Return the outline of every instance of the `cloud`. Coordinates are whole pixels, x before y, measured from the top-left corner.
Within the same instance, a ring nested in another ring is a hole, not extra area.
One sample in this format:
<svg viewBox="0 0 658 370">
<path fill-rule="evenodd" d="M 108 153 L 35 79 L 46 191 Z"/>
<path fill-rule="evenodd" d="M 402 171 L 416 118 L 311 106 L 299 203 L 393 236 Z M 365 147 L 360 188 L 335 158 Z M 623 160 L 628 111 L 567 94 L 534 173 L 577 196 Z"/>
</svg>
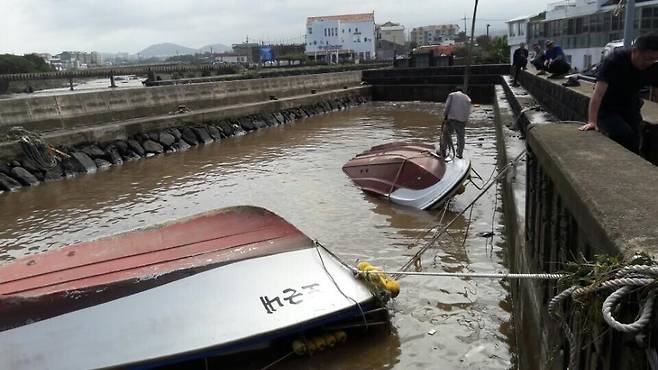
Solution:
<svg viewBox="0 0 658 370">
<path fill-rule="evenodd" d="M 155 43 L 172 42 L 191 47 L 197 47 L 216 42 L 227 44 L 242 42 L 248 36 L 250 40 L 265 41 L 302 41 L 305 28 L 305 20 L 307 16 L 370 12 L 374 10 L 376 22 L 390 21 L 403 23 L 409 30 L 416 26 L 447 23 L 456 23 L 463 27 L 462 17 L 472 14 L 473 1 L 439 0 L 435 1 L 417 0 L 396 1 L 386 0 L 365 0 L 358 2 L 347 0 L 320 1 L 316 0 L 167 0 L 0 0 L 0 11 L 5 22 L 0 38 L 0 53 L 59 52 L 63 50 L 91 50 L 112 52 L 125 51 L 133 53 Z M 487 23 L 491 23 L 493 28 L 502 31 L 504 26 L 502 20 L 545 10 L 545 1 L 531 0 L 520 2 L 516 0 L 481 0 L 477 17 L 490 20 L 482 21 L 476 29 L 481 32 Z"/>
</svg>

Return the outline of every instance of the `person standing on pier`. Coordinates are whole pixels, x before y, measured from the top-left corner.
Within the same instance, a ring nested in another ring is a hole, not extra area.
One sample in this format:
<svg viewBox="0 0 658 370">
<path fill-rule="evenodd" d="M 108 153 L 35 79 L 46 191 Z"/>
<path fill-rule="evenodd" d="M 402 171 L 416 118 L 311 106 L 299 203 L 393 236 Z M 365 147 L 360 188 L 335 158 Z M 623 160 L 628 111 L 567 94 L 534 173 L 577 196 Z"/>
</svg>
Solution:
<svg viewBox="0 0 658 370">
<path fill-rule="evenodd" d="M 640 125 L 643 120 L 641 113 L 643 102 L 640 96 L 640 89 L 647 85 L 658 86 L 658 33 L 652 33 L 638 37 L 630 50 L 618 50 L 612 53 L 602 61 L 599 67 L 594 91 L 589 103 L 588 114 L 588 122 L 579 128 L 581 131 L 594 130 L 599 130 L 605 135 L 635 153 L 639 153 L 640 147 Z"/>
<path fill-rule="evenodd" d="M 528 57 L 529 53 L 525 46 L 525 43 L 522 42 L 519 47 L 519 48 L 514 51 L 513 56 L 512 67 L 513 65 L 514 74 L 512 86 L 517 87 L 519 86 L 518 80 L 521 69 L 525 70 L 528 61 Z"/>
<path fill-rule="evenodd" d="M 463 153 L 465 142 L 465 126 L 469 118 L 471 107 L 471 99 L 467 94 L 463 93 L 461 88 L 457 87 L 453 92 L 449 94 L 446 100 L 444 111 L 444 121 L 442 125 L 442 129 L 439 147 L 439 154 L 445 158 L 447 153 L 447 149 L 453 147 L 452 140 L 452 132 L 455 131 L 457 138 L 457 149 L 455 154 L 457 158 L 463 158 Z"/>
</svg>

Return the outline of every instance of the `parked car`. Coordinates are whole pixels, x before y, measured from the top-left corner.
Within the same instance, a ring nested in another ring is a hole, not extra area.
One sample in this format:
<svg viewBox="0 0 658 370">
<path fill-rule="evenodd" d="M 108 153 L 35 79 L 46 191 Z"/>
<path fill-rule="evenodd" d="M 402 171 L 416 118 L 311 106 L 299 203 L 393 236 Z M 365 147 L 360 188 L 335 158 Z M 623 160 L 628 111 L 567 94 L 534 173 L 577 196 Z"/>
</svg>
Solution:
<svg viewBox="0 0 658 370">
<path fill-rule="evenodd" d="M 622 40 L 615 40 L 606 44 L 601 52 L 601 61 L 605 58 L 610 54 L 616 50 L 620 49 L 624 47 L 624 41 Z"/>
</svg>

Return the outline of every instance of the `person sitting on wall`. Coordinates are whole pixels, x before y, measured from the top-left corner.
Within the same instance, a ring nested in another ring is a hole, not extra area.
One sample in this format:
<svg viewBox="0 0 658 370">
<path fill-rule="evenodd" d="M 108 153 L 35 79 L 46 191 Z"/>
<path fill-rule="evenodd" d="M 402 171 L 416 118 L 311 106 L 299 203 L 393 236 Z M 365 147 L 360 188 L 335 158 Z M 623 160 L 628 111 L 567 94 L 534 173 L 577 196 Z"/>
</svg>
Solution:
<svg viewBox="0 0 658 370">
<path fill-rule="evenodd" d="M 514 74 L 512 86 L 516 87 L 519 86 L 518 79 L 521 69 L 526 69 L 527 61 L 529 53 L 525 47 L 525 43 L 522 42 L 519 47 L 519 48 L 514 51 L 513 56 L 512 67 L 513 65 Z"/>
<path fill-rule="evenodd" d="M 594 91 L 589 103 L 588 114 L 588 122 L 579 128 L 581 131 L 594 130 L 599 130 L 605 135 L 635 153 L 640 153 L 640 125 L 643 120 L 641 113 L 643 102 L 640 96 L 641 88 L 648 85 L 658 86 L 658 32 L 637 37 L 631 49 L 623 49 L 614 51 L 599 64 Z"/>
<path fill-rule="evenodd" d="M 533 46 L 534 56 L 530 63 L 538 70 L 540 70 L 544 69 L 544 63 L 546 59 L 545 54 L 540 45 L 538 44 L 534 44 Z"/>
<path fill-rule="evenodd" d="M 441 135 L 439 147 L 439 154 L 445 158 L 447 153 L 447 149 L 453 147 L 452 140 L 452 132 L 455 131 L 457 138 L 457 149 L 455 154 L 457 158 L 463 158 L 463 153 L 465 142 L 465 126 L 469 118 L 471 107 L 471 99 L 467 94 L 463 93 L 461 87 L 456 87 L 453 92 L 449 94 L 446 100 L 444 110 L 444 121 L 442 125 Z"/>
<path fill-rule="evenodd" d="M 549 78 L 558 78 L 568 73 L 571 68 L 561 47 L 556 45 L 555 45 L 553 41 L 547 41 L 546 44 L 545 60 L 543 66 L 538 74 L 539 75 L 546 74 L 546 72 L 551 73 L 551 77 L 550 75 Z"/>
</svg>

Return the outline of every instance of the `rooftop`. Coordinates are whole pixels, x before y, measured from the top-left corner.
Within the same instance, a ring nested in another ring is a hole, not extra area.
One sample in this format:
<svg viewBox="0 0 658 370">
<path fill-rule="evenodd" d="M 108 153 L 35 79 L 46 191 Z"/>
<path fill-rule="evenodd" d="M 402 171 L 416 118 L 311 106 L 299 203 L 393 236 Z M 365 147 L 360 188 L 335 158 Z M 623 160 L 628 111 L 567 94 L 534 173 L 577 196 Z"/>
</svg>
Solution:
<svg viewBox="0 0 658 370">
<path fill-rule="evenodd" d="M 332 21 L 355 22 L 374 22 L 374 12 L 372 13 L 350 14 L 339 15 L 323 16 L 317 16 L 307 17 L 307 26 L 314 22 L 319 21 Z"/>
</svg>

